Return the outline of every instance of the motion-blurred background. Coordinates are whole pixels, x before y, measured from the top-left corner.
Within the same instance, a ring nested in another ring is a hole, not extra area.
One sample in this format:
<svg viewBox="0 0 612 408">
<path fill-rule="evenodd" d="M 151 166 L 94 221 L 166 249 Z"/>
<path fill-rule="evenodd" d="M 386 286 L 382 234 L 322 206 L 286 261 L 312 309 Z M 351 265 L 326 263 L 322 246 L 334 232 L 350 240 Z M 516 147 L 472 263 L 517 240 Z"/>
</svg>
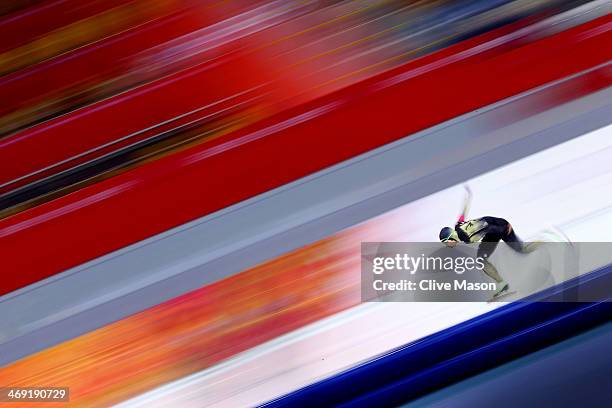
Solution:
<svg viewBox="0 0 612 408">
<path fill-rule="evenodd" d="M 0 316 L 0 386 L 70 386 L 70 406 L 254 406 L 335 375 L 403 345 L 498 308 L 500 304 L 470 303 L 360 303 L 360 243 L 367 241 L 435 241 L 440 227 L 452 223 L 462 203 L 461 183 L 468 181 L 475 192 L 474 216 L 491 215 L 507 217 L 526 239 L 551 225 L 576 241 L 611 241 L 612 195 L 611 2 L 598 0 L 343 1 L 74 0 L 16 0 L 0 4 Z"/>
</svg>

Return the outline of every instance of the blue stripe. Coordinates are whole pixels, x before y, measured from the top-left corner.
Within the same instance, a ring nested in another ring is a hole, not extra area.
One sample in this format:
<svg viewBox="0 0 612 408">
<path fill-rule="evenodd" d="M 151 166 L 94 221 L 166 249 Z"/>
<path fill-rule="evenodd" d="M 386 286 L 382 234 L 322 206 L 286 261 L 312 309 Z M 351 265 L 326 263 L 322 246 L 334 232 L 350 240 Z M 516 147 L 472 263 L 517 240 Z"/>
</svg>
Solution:
<svg viewBox="0 0 612 408">
<path fill-rule="evenodd" d="M 510 304 L 455 326 L 401 347 L 382 356 L 332 377 L 295 391 L 263 405 L 268 407 L 331 406 L 394 406 L 411 400 L 465 378 L 560 341 L 600 324 L 612 320 L 612 305 L 609 301 L 612 291 L 612 264 L 608 266 L 555 286 L 532 296 L 523 301 Z M 586 303 L 557 301 L 573 297 L 578 290 L 583 299 L 599 300 Z"/>
</svg>

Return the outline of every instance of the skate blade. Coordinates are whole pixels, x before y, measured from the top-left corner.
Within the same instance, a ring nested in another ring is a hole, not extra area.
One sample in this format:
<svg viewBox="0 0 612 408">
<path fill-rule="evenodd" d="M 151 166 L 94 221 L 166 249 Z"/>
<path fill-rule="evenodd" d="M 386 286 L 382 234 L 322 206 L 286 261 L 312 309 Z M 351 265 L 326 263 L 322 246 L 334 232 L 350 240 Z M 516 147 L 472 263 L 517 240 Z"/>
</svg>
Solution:
<svg viewBox="0 0 612 408">
<path fill-rule="evenodd" d="M 516 291 L 510 291 L 495 297 L 494 297 L 488 300 L 487 303 L 490 303 L 499 301 L 507 298 L 511 296 L 512 295 L 516 294 Z"/>
</svg>

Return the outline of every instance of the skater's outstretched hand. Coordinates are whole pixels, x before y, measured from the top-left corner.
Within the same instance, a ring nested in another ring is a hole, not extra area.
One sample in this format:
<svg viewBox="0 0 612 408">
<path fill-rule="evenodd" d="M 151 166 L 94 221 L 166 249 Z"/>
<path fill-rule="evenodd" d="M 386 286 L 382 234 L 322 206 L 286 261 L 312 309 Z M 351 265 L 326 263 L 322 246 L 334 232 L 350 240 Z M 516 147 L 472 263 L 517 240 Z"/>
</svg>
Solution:
<svg viewBox="0 0 612 408">
<path fill-rule="evenodd" d="M 472 192 L 470 188 L 467 184 L 464 184 L 464 188 L 466 193 L 465 196 L 463 209 L 458 221 L 459 223 L 464 222 L 467 215 L 468 215 L 471 204 L 472 198 Z"/>
</svg>

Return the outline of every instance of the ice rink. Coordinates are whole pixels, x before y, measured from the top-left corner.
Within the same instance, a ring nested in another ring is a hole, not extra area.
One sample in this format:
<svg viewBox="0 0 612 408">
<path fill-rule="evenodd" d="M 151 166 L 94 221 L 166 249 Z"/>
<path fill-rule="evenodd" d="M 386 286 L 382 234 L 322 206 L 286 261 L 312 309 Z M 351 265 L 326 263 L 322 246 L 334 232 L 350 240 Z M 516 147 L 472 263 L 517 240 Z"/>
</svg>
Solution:
<svg viewBox="0 0 612 408">
<path fill-rule="evenodd" d="M 390 350 L 491 310 L 502 305 L 482 303 L 367 303 L 308 326 L 243 353 L 215 367 L 164 386 L 124 403 L 120 407 L 163 406 L 177 402 L 186 407 L 206 406 L 225 407 L 248 406 L 264 402 L 373 358 Z M 575 242 L 612 242 L 608 226 L 612 225 L 612 127 L 606 126 L 575 139 L 525 158 L 468 181 L 475 197 L 471 212 L 472 216 L 502 215 L 512 221 L 519 233 L 529 238 L 550 227 L 559 229 Z M 463 188 L 458 185 L 408 204 L 381 217 L 381 225 L 394 225 L 395 229 L 386 228 L 388 241 L 432 241 L 441 223 L 452 224 L 463 199 Z M 599 259 L 589 258 L 582 271 L 612 263 L 612 254 L 603 254 Z"/>
</svg>

